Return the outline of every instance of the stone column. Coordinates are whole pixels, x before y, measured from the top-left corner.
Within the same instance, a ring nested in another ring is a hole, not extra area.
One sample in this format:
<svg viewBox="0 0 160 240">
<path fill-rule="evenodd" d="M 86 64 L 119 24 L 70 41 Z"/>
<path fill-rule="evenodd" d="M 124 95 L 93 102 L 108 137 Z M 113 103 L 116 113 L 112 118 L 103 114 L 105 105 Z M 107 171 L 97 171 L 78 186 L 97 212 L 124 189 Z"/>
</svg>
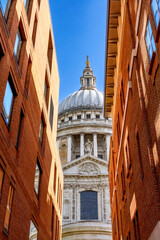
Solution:
<svg viewBox="0 0 160 240">
<path fill-rule="evenodd" d="M 81 119 L 84 119 L 84 112 L 82 112 Z"/>
<path fill-rule="evenodd" d="M 93 135 L 94 149 L 94 156 L 97 157 L 97 133 L 94 133 Z"/>
<path fill-rule="evenodd" d="M 59 153 L 59 151 L 60 139 L 57 139 L 57 149 Z"/>
<path fill-rule="evenodd" d="M 67 158 L 67 162 L 70 162 L 71 160 L 71 146 L 72 142 L 71 135 L 68 135 L 68 145 Z"/>
<path fill-rule="evenodd" d="M 106 148 L 107 157 L 107 161 L 109 161 L 109 157 L 110 143 L 110 135 L 106 135 L 106 144 L 107 150 Z"/>
<path fill-rule="evenodd" d="M 80 155 L 81 157 L 84 156 L 84 133 L 80 133 Z"/>
</svg>

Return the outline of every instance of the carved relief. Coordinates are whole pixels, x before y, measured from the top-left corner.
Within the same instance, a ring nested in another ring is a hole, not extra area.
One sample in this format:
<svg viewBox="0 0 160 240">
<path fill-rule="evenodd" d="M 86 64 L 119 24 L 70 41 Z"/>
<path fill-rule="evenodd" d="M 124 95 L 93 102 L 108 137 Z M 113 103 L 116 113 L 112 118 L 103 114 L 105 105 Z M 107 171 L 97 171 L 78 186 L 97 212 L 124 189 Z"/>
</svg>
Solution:
<svg viewBox="0 0 160 240">
<path fill-rule="evenodd" d="M 85 163 L 83 164 L 79 167 L 78 172 L 80 175 L 98 175 L 99 171 L 98 167 L 94 164 L 90 163 Z"/>
</svg>

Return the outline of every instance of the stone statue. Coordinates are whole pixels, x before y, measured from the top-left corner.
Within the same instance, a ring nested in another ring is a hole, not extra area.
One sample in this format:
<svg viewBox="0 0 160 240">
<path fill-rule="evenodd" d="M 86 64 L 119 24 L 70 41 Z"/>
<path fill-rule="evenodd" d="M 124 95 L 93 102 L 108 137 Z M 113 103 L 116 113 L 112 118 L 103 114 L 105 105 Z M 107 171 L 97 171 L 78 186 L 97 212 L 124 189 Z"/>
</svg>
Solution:
<svg viewBox="0 0 160 240">
<path fill-rule="evenodd" d="M 90 139 L 87 139 L 86 143 L 85 144 L 85 153 L 87 154 L 91 154 L 92 152 L 92 143 Z"/>
</svg>

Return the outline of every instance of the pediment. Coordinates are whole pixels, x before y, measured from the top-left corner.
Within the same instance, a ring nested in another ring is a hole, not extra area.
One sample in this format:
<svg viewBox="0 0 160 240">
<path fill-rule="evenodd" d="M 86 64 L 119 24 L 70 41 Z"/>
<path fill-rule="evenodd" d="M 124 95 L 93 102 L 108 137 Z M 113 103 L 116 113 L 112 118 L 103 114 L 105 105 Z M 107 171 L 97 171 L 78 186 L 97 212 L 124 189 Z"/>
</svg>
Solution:
<svg viewBox="0 0 160 240">
<path fill-rule="evenodd" d="M 108 165 L 106 160 L 103 160 L 89 154 L 85 155 L 84 156 L 71 161 L 72 162 L 66 163 L 66 164 L 62 166 L 64 174 L 78 175 L 89 176 L 97 175 L 102 174 L 107 174 L 108 172 Z"/>
</svg>

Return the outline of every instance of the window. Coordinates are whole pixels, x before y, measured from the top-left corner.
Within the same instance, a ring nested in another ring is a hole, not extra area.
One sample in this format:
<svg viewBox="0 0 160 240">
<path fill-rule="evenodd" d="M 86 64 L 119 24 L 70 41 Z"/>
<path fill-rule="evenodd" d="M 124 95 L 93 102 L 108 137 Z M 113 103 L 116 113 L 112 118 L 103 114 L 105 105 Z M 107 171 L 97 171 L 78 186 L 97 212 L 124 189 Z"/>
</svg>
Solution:
<svg viewBox="0 0 160 240">
<path fill-rule="evenodd" d="M 143 169 L 142 158 L 140 144 L 139 134 L 137 131 L 136 137 L 137 141 L 138 153 L 140 165 L 141 171 L 141 176 L 143 179 L 144 174 Z"/>
<path fill-rule="evenodd" d="M 138 214 L 137 210 L 135 216 L 133 220 L 134 230 L 135 240 L 140 240 L 140 236 L 139 225 Z"/>
<path fill-rule="evenodd" d="M 131 237 L 130 230 L 127 237 L 127 240 L 131 240 Z"/>
<path fill-rule="evenodd" d="M 29 5 L 30 0 L 24 0 L 24 4 L 26 12 L 27 14 Z"/>
<path fill-rule="evenodd" d="M 121 87 L 120 96 L 121 108 L 122 114 L 123 116 L 125 106 L 125 102 L 124 93 L 123 83 L 123 79 L 121 82 Z"/>
<path fill-rule="evenodd" d="M 53 51 L 53 47 L 51 33 L 50 31 L 49 36 L 48 49 L 48 54 L 47 52 L 49 66 L 50 70 L 51 73 L 52 63 L 52 59 Z"/>
<path fill-rule="evenodd" d="M 98 154 L 98 158 L 103 159 L 103 155 L 102 154 Z"/>
<path fill-rule="evenodd" d="M 4 177 L 4 171 L 2 167 L 1 166 L 0 164 L 0 199 L 2 194 L 2 189 Z"/>
<path fill-rule="evenodd" d="M 25 79 L 25 85 L 24 86 L 25 94 L 28 95 L 29 88 L 30 80 L 32 76 L 31 67 L 32 69 L 32 62 L 30 56 L 29 56 L 27 68 Z"/>
<path fill-rule="evenodd" d="M 39 133 L 39 139 L 41 146 L 43 142 L 44 126 L 44 122 L 41 116 L 40 130 Z"/>
<path fill-rule="evenodd" d="M 98 205 L 97 196 L 97 192 L 93 191 L 84 191 L 80 193 L 80 203 L 81 215 L 80 213 L 81 217 L 81 220 L 88 220 L 86 219 L 93 220 L 98 220 Z"/>
<path fill-rule="evenodd" d="M 2 115 L 5 121 L 8 126 L 10 125 L 11 117 L 13 106 L 14 99 L 16 94 L 12 81 L 10 74 L 9 75 L 9 76 L 6 87 L 5 92 L 4 98 L 3 100 Z"/>
<path fill-rule="evenodd" d="M 19 143 L 20 133 L 22 122 L 22 120 L 24 116 L 24 114 L 22 110 L 22 108 L 20 114 L 19 126 L 18 131 L 16 145 L 17 150 L 18 148 Z"/>
<path fill-rule="evenodd" d="M 16 39 L 14 47 L 14 54 L 16 58 L 17 62 L 19 62 L 20 54 L 21 49 L 23 41 L 21 33 L 19 27 L 18 29 L 18 33 L 17 31 Z"/>
<path fill-rule="evenodd" d="M 47 107 L 48 109 L 49 95 L 49 85 L 47 72 L 46 70 L 45 79 L 43 93 L 45 101 Z"/>
<path fill-rule="evenodd" d="M 72 117 L 69 117 L 69 121 L 72 121 Z"/>
<path fill-rule="evenodd" d="M 77 119 L 80 120 L 81 119 L 81 115 L 77 115 Z"/>
<path fill-rule="evenodd" d="M 80 157 L 80 155 L 76 155 L 76 159 Z"/>
<path fill-rule="evenodd" d="M 1 2 L 2 6 L 2 10 L 5 20 L 7 20 L 9 12 L 9 11 L 11 4 L 12 0 L 2 0 Z"/>
<path fill-rule="evenodd" d="M 118 113 L 117 126 L 117 134 L 118 140 L 118 144 L 120 144 L 120 137 L 121 133 L 120 126 L 119 115 Z"/>
<path fill-rule="evenodd" d="M 35 225 L 31 219 L 30 227 L 29 240 L 37 240 L 38 231 Z"/>
<path fill-rule="evenodd" d="M 61 123 L 64 123 L 64 119 L 61 119 Z"/>
<path fill-rule="evenodd" d="M 149 19 L 148 21 L 146 31 L 145 38 L 148 52 L 150 60 L 152 59 L 152 55 L 155 50 L 156 52 L 156 48 L 154 39 L 151 26 L 150 21 Z"/>
<path fill-rule="evenodd" d="M 153 13 L 156 25 L 156 27 L 158 27 L 160 16 L 160 0 L 152 0 L 151 3 Z"/>
<path fill-rule="evenodd" d="M 54 109 L 52 97 L 51 95 L 50 108 L 50 113 L 49 117 L 51 129 L 52 131 L 53 123 L 53 119 Z"/>
<path fill-rule="evenodd" d="M 52 240 L 54 236 L 54 222 L 55 210 L 53 205 L 52 204 L 52 209 L 51 222 L 51 226 Z"/>
<path fill-rule="evenodd" d="M 39 195 L 40 180 L 41 176 L 41 171 L 42 173 L 39 162 L 38 163 L 38 158 L 37 160 L 36 169 L 35 173 L 34 188 L 35 191 L 37 196 Z"/>
<path fill-rule="evenodd" d="M 54 185 L 53 186 L 55 194 L 56 192 L 56 184 L 57 172 L 57 168 L 55 163 L 54 174 Z"/>
<path fill-rule="evenodd" d="M 131 158 L 130 149 L 130 145 L 129 136 L 127 136 L 127 138 L 125 146 L 125 160 L 127 172 L 131 167 Z"/>
<path fill-rule="evenodd" d="M 11 183 L 10 185 L 8 197 L 7 204 L 5 219 L 4 224 L 4 228 L 5 232 L 6 232 L 8 233 L 10 221 L 12 209 L 12 205 L 13 199 L 14 189 Z"/>
<path fill-rule="evenodd" d="M 87 78 L 87 85 L 89 85 L 89 78 Z"/>
<path fill-rule="evenodd" d="M 34 23 L 32 35 L 32 41 L 34 47 L 35 43 L 37 29 L 38 21 L 36 13 L 35 16 Z"/>
<path fill-rule="evenodd" d="M 126 191 L 125 186 L 125 177 L 124 170 L 124 166 L 122 166 L 121 174 L 121 178 L 122 190 L 122 200 L 124 199 L 125 189 Z"/>
<path fill-rule="evenodd" d="M 89 119 L 90 119 L 91 115 L 90 114 L 86 114 L 86 118 Z"/>
<path fill-rule="evenodd" d="M 47 98 L 47 92 L 48 88 L 46 80 L 44 83 L 44 89 L 43 94 L 46 102 Z"/>
<path fill-rule="evenodd" d="M 0 61 L 4 55 L 4 53 L 1 43 L 0 44 Z"/>
<path fill-rule="evenodd" d="M 98 114 L 96 114 L 96 119 L 100 119 L 100 115 Z"/>
</svg>

